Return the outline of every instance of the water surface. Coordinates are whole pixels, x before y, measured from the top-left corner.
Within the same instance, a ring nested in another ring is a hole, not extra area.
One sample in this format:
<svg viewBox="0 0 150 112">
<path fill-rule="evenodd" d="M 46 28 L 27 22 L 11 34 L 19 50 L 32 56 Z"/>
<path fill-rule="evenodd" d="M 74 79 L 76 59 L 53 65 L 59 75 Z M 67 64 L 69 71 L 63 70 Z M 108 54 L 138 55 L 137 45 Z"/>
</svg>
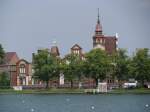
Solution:
<svg viewBox="0 0 150 112">
<path fill-rule="evenodd" d="M 52 94 L 48 95 L 40 94 L 41 95 L 35 94 L 19 94 L 15 95 L 0 95 L 0 112 L 150 112 L 150 95 L 130 95 L 128 94 L 122 95 L 75 95 L 64 94 L 58 95 Z"/>
</svg>

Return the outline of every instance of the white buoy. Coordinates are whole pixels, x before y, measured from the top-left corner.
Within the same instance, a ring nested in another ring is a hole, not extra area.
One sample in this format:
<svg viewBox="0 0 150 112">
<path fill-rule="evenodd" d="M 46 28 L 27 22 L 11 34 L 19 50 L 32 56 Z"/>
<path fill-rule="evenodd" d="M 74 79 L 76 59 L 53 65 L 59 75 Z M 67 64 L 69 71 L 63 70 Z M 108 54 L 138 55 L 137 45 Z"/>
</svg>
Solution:
<svg viewBox="0 0 150 112">
<path fill-rule="evenodd" d="M 34 112 L 34 109 L 32 107 L 31 112 Z"/>
<path fill-rule="evenodd" d="M 96 108 L 93 106 L 91 106 L 91 109 L 94 110 Z"/>
<path fill-rule="evenodd" d="M 68 98 L 65 100 L 69 102 L 71 100 Z"/>
<path fill-rule="evenodd" d="M 146 103 L 145 107 L 149 107 L 148 103 L 147 105 Z"/>
</svg>

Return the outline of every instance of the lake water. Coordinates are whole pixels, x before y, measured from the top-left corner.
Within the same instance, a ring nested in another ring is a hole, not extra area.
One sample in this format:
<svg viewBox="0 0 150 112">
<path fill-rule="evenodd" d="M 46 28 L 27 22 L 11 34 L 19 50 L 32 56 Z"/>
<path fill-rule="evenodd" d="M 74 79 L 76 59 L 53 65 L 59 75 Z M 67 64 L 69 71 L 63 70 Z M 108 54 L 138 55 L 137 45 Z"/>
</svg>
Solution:
<svg viewBox="0 0 150 112">
<path fill-rule="evenodd" d="M 58 95 L 52 94 L 48 95 L 42 94 L 43 95 L 31 94 L 19 94 L 15 95 L 0 95 L 0 112 L 150 112 L 150 95 L 128 95 L 130 94 L 122 95 L 76 95 L 64 94 Z"/>
</svg>

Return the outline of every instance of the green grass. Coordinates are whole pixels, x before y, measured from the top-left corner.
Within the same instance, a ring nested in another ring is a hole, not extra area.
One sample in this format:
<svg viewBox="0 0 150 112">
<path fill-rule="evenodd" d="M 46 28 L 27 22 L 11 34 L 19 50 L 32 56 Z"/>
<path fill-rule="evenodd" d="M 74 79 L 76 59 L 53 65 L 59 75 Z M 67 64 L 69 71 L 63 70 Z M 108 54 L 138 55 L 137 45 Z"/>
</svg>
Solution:
<svg viewBox="0 0 150 112">
<path fill-rule="evenodd" d="M 87 94 L 83 91 L 85 91 L 85 89 L 68 89 L 70 88 L 65 89 L 67 88 L 63 89 L 52 88 L 50 89 L 40 89 L 28 90 L 16 91 L 12 89 L 0 89 L 0 94 Z M 150 94 L 150 89 L 142 88 L 138 88 L 136 89 L 115 89 L 107 93 L 108 94 Z"/>
<path fill-rule="evenodd" d="M 137 88 L 133 89 L 116 89 L 111 91 L 110 93 L 115 94 L 150 94 L 150 89 L 144 88 Z"/>
<path fill-rule="evenodd" d="M 59 89 L 54 88 L 50 89 L 42 89 L 28 90 L 16 91 L 12 89 L 0 89 L 0 94 L 5 94 L 14 93 L 19 94 L 17 93 L 24 94 L 80 94 L 84 93 L 84 89 Z"/>
</svg>

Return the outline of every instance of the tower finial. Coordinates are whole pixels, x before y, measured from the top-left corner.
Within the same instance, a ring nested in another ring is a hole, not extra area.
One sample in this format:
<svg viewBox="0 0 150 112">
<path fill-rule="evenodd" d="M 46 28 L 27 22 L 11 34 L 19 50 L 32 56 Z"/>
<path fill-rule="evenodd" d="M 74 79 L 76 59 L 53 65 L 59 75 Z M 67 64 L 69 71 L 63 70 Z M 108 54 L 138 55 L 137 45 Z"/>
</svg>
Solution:
<svg viewBox="0 0 150 112">
<path fill-rule="evenodd" d="M 99 7 L 98 9 L 98 18 L 97 22 L 100 23 L 99 16 Z"/>
</svg>

